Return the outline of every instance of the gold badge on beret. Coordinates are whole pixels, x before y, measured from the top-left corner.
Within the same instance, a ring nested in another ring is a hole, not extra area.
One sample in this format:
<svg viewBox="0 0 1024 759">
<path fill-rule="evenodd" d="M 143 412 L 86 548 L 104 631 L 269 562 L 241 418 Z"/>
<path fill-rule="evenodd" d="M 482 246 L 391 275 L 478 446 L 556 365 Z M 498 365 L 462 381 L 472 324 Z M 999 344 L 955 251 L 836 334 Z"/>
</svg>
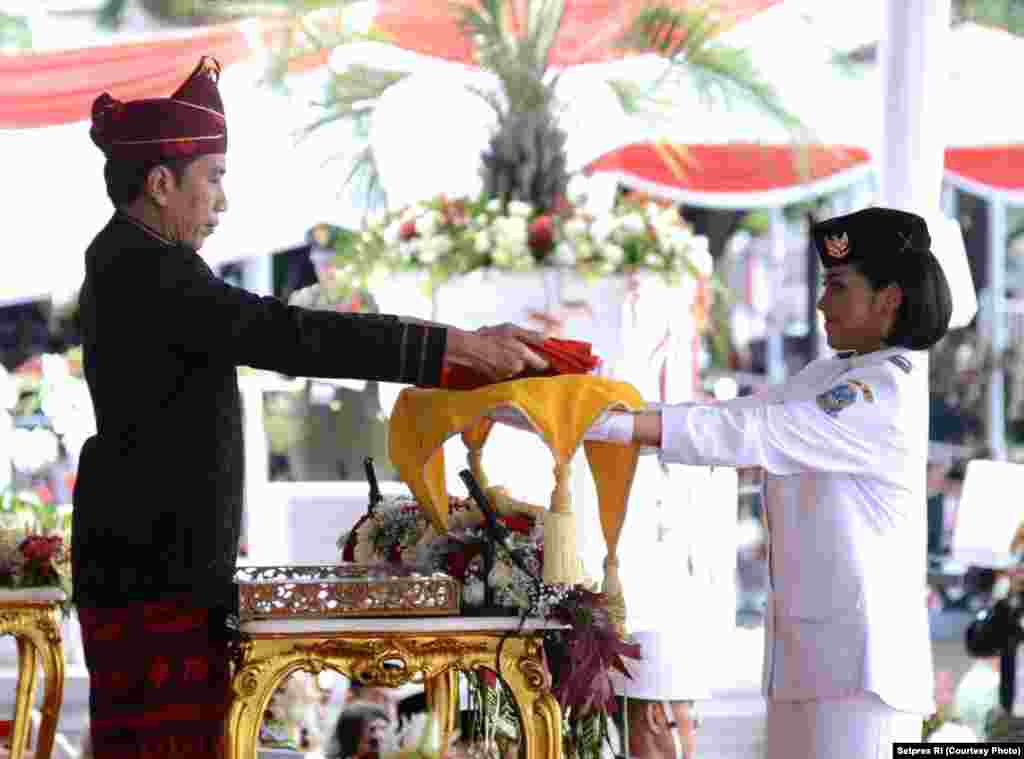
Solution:
<svg viewBox="0 0 1024 759">
<path fill-rule="evenodd" d="M 840 236 L 829 235 L 824 238 L 824 243 L 827 254 L 832 258 L 841 259 L 846 257 L 850 251 L 850 245 L 847 233 L 843 232 Z"/>
</svg>

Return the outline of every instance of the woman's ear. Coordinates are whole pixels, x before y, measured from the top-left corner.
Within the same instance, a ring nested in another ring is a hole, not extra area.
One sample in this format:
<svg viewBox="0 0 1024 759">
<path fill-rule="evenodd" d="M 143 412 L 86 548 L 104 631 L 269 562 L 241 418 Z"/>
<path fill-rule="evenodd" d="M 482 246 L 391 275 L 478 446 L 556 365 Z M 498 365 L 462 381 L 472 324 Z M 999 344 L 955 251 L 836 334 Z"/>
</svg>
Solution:
<svg viewBox="0 0 1024 759">
<path fill-rule="evenodd" d="M 885 300 L 885 304 L 891 315 L 895 316 L 902 302 L 903 296 L 902 288 L 898 285 L 893 283 L 887 286 L 883 289 L 881 294 Z"/>
</svg>

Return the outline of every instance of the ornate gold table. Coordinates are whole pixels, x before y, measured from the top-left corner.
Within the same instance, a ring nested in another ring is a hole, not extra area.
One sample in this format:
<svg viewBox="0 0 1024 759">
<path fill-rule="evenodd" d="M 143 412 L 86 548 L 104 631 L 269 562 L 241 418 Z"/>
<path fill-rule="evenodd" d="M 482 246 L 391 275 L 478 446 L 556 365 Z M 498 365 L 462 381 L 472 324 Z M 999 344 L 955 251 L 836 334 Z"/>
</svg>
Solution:
<svg viewBox="0 0 1024 759">
<path fill-rule="evenodd" d="M 19 666 L 10 759 L 21 759 L 26 749 L 32 704 L 35 692 L 37 671 L 37 655 L 42 659 L 45 684 L 42 717 L 34 755 L 47 758 L 51 755 L 63 696 L 64 674 L 64 657 L 61 632 L 61 605 L 66 599 L 65 593 L 58 588 L 0 590 L 0 634 L 12 635 L 16 638 Z"/>
<path fill-rule="evenodd" d="M 503 638 L 500 674 L 514 695 L 521 716 L 527 759 L 562 759 L 561 711 L 550 689 L 550 676 L 543 659 L 542 632 L 550 626 L 540 621 L 528 621 L 517 635 L 517 618 L 443 617 L 415 619 L 294 619 L 246 622 L 241 627 L 244 639 L 232 682 L 232 702 L 225 727 L 228 759 L 255 759 L 259 723 L 274 691 L 292 672 L 303 670 L 316 674 L 330 668 L 362 684 L 393 687 L 416 681 L 424 684 L 429 709 L 440 720 L 442 742 L 454 731 L 458 702 L 458 670 L 495 669 L 497 647 Z"/>
</svg>

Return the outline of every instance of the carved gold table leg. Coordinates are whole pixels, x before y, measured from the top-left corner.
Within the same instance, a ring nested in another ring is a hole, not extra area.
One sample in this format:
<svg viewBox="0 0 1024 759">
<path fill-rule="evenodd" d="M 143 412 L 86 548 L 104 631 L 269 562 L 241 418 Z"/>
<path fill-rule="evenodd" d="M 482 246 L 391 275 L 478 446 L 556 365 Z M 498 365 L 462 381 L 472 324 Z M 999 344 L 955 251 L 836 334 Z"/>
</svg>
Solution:
<svg viewBox="0 0 1024 759">
<path fill-rule="evenodd" d="M 59 606 L 55 603 L 0 603 L 0 633 L 13 635 L 17 643 L 19 670 L 12 737 L 11 759 L 20 759 L 24 754 L 30 722 L 30 716 L 37 678 L 37 657 L 42 658 L 45 683 L 44 700 L 40 728 L 36 743 L 36 756 L 47 757 L 51 756 L 63 695 L 64 673 L 64 660 L 61 635 Z"/>
<path fill-rule="evenodd" d="M 55 609 L 50 612 L 52 624 L 35 637 L 35 642 L 41 656 L 45 681 L 44 699 L 41 712 L 42 716 L 37 742 L 36 757 L 47 757 L 51 755 L 63 700 L 64 668 L 64 658 L 58 616 L 59 612 Z"/>
<path fill-rule="evenodd" d="M 561 713 L 560 708 L 550 689 L 552 680 L 543 662 L 542 639 L 538 636 L 507 639 L 501 662 L 501 676 L 512 692 L 519 709 L 526 749 L 526 756 L 530 759 L 562 759 Z"/>
<path fill-rule="evenodd" d="M 449 669 L 429 679 L 425 684 L 425 695 L 428 711 L 438 723 L 441 745 L 446 747 L 457 726 L 459 691 L 459 672 L 455 669 Z"/>
<path fill-rule="evenodd" d="M 459 671 L 493 666 L 500 635 L 470 632 L 449 634 L 354 633 L 342 636 L 325 635 L 271 634 L 251 638 L 246 644 L 232 681 L 232 701 L 225 727 L 227 759 L 255 759 L 258 734 L 263 715 L 275 689 L 293 672 L 301 670 L 317 674 L 326 668 L 340 672 L 352 680 L 371 686 L 396 687 L 411 681 L 425 682 L 429 707 L 440 720 L 445 740 L 455 726 Z M 515 697 L 522 719 L 528 759 L 561 759 L 561 717 L 558 705 L 550 692 L 550 679 L 543 662 L 540 636 L 507 637 L 503 648 L 501 674 Z"/>
<path fill-rule="evenodd" d="M 16 691 L 11 750 L 11 759 L 21 759 L 26 747 L 30 723 L 30 712 L 35 692 L 36 682 L 36 650 L 32 642 L 26 637 L 19 634 L 16 638 L 18 657 L 18 675 Z"/>
</svg>

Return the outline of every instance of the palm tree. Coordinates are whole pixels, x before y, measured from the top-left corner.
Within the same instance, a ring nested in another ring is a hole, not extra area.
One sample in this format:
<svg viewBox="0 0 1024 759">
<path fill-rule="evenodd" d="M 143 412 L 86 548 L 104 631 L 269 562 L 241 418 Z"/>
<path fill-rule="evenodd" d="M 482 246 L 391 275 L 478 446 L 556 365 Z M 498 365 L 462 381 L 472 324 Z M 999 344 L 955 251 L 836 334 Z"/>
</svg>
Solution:
<svg viewBox="0 0 1024 759">
<path fill-rule="evenodd" d="M 497 112 L 497 128 L 480 160 L 484 192 L 503 201 L 521 200 L 541 209 L 550 209 L 565 192 L 569 177 L 566 165 L 565 134 L 558 124 L 557 73 L 549 70 L 549 55 L 562 22 L 565 0 L 483 0 L 478 4 L 458 7 L 460 27 L 474 43 L 479 66 L 497 76 L 502 94 L 479 92 Z M 663 77 L 647 87 L 622 79 L 609 79 L 626 113 L 637 114 L 665 108 L 658 87 L 669 79 L 684 76 L 702 96 L 751 103 L 796 133 L 800 122 L 784 108 L 771 85 L 760 77 L 746 51 L 717 41 L 721 27 L 710 6 L 696 10 L 679 9 L 663 3 L 654 3 L 640 14 L 620 42 L 623 53 L 656 53 L 666 62 Z M 282 24 L 270 80 L 281 85 L 289 61 L 301 56 L 319 53 L 353 42 L 375 39 L 374 34 L 352 30 L 343 19 L 354 0 L 267 0 L 259 3 L 236 0 L 194 0 L 193 4 L 219 16 L 259 15 L 279 17 Z M 364 131 L 379 96 L 407 74 L 358 64 L 333 74 L 322 104 L 324 116 L 308 127 L 307 133 L 337 120 L 349 120 Z M 364 187 L 379 188 L 371 148 L 366 145 L 350 157 L 351 167 L 346 182 L 360 181 Z"/>
</svg>

